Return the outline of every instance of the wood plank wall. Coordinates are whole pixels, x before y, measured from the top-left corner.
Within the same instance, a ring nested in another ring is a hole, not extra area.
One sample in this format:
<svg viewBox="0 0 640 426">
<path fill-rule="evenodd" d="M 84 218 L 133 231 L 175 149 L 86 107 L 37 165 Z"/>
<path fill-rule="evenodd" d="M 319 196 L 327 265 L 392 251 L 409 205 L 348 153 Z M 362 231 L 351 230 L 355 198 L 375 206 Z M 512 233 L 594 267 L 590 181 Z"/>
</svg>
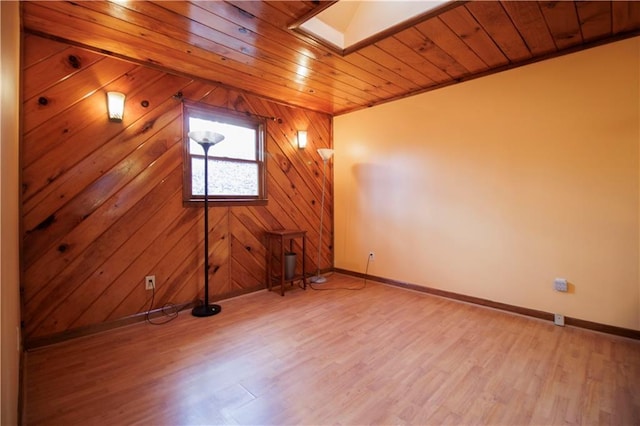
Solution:
<svg viewBox="0 0 640 426">
<path fill-rule="evenodd" d="M 155 274 L 157 287 L 154 309 L 168 303 L 185 303 L 203 297 L 203 208 L 182 206 L 182 125 L 181 100 L 174 95 L 181 92 L 184 98 L 244 113 L 277 118 L 267 121 L 267 206 L 211 207 L 210 212 L 210 290 L 213 300 L 265 288 L 265 229 L 298 228 L 307 229 L 307 272 L 312 274 L 317 263 L 323 164 L 315 149 L 332 145 L 332 121 L 329 115 L 278 104 L 252 94 L 167 73 L 30 34 L 25 34 L 22 67 L 23 95 L 22 130 L 22 216 L 23 314 L 26 343 L 142 313 L 149 308 L 150 292 L 144 290 L 144 276 Z M 328 169 L 321 268 L 333 266 L 332 172 Z M 105 92 L 113 90 L 127 94 L 125 114 L 122 124 L 107 121 Z M 294 142 L 297 129 L 309 129 L 309 146 L 300 151 Z"/>
</svg>

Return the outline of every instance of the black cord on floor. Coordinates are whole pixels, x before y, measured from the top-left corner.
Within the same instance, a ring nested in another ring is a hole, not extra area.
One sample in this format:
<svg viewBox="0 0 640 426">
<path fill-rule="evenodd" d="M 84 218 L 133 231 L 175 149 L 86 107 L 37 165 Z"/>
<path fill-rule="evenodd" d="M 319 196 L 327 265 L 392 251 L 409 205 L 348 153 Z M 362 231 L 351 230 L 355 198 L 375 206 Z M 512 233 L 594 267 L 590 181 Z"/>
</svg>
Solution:
<svg viewBox="0 0 640 426">
<path fill-rule="evenodd" d="M 311 282 L 309 285 L 311 289 L 319 291 L 332 290 L 347 290 L 356 291 L 363 290 L 367 285 L 367 281 L 368 271 L 371 259 L 371 255 L 369 255 L 368 257 L 367 255 L 367 260 L 363 282 L 362 286 L 354 288 L 344 287 L 337 287 L 321 288 L 315 288 Z"/>
<path fill-rule="evenodd" d="M 152 321 L 150 314 L 153 307 L 154 302 L 155 298 L 155 284 L 152 290 L 152 296 L 149 308 L 146 313 L 145 318 L 146 322 L 152 325 L 162 325 L 167 323 L 178 317 L 179 311 L 176 305 L 172 303 L 166 303 L 162 308 L 162 314 L 164 315 L 165 319 L 161 321 Z"/>
</svg>

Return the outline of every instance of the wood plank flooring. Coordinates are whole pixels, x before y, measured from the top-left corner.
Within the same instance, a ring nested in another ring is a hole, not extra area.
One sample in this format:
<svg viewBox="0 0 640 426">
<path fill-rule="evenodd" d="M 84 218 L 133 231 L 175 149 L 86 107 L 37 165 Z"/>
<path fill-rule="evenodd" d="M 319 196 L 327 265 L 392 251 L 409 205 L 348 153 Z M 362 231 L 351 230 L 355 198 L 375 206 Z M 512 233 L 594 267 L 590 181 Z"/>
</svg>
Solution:
<svg viewBox="0 0 640 426">
<path fill-rule="evenodd" d="M 585 424 L 640 425 L 640 342 L 570 327 L 560 328 L 550 323 L 370 282 L 364 290 L 306 291 L 295 287 L 282 296 L 264 291 L 221 302 L 222 314 L 208 318 L 195 318 L 183 311 L 177 319 L 159 327 L 142 323 L 32 351 L 26 355 L 26 391 L 25 420 L 27 425 L 89 425 L 302 424 L 307 425 L 398 424 L 497 424 L 522 425 Z M 363 286 L 362 280 L 336 274 L 318 288 Z"/>
</svg>

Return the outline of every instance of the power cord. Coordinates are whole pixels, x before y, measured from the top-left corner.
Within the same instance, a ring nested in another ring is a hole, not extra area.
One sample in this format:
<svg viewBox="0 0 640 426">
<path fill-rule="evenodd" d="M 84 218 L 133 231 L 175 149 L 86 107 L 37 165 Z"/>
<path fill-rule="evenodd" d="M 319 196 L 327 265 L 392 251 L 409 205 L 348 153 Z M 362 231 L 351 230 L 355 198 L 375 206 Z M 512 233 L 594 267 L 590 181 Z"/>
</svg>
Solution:
<svg viewBox="0 0 640 426">
<path fill-rule="evenodd" d="M 153 321 L 150 316 L 151 310 L 152 310 L 155 298 L 155 284 L 152 288 L 152 296 L 149 308 L 146 313 L 145 318 L 146 322 L 152 325 L 162 325 L 167 323 L 178 317 L 179 311 L 176 305 L 169 302 L 165 304 L 162 308 L 162 314 L 164 315 L 165 319 L 161 321 Z"/>
<path fill-rule="evenodd" d="M 336 290 L 342 290 L 359 291 L 365 289 L 367 285 L 367 281 L 368 271 L 371 260 L 374 254 L 370 253 L 367 258 L 365 272 L 362 286 L 354 288 L 346 287 L 338 287 L 322 288 L 318 288 L 314 287 L 312 283 L 309 284 L 310 288 L 317 291 Z"/>
</svg>

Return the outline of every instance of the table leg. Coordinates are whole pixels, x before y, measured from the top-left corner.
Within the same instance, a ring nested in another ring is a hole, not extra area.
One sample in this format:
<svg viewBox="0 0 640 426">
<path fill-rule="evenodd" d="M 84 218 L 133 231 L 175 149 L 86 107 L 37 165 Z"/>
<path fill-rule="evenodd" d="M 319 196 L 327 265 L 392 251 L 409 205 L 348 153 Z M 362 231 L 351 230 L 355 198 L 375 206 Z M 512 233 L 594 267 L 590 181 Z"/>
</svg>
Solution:
<svg viewBox="0 0 640 426">
<path fill-rule="evenodd" d="M 282 237 L 280 247 L 281 245 L 281 253 L 280 257 L 281 263 L 281 276 L 280 274 L 281 282 L 281 296 L 284 296 L 285 276 L 285 241 L 284 237 Z"/>
<path fill-rule="evenodd" d="M 271 275 L 272 263 L 271 258 L 272 260 L 272 238 L 269 236 L 267 236 L 267 257 L 266 261 L 267 265 L 266 270 L 266 278 L 267 282 L 266 283 L 268 291 L 272 291 L 272 280 Z"/>
<path fill-rule="evenodd" d="M 306 248 L 306 237 L 307 236 L 303 235 L 302 240 L 302 271 L 303 289 L 307 290 L 306 289 L 306 279 L 305 268 Z"/>
</svg>

